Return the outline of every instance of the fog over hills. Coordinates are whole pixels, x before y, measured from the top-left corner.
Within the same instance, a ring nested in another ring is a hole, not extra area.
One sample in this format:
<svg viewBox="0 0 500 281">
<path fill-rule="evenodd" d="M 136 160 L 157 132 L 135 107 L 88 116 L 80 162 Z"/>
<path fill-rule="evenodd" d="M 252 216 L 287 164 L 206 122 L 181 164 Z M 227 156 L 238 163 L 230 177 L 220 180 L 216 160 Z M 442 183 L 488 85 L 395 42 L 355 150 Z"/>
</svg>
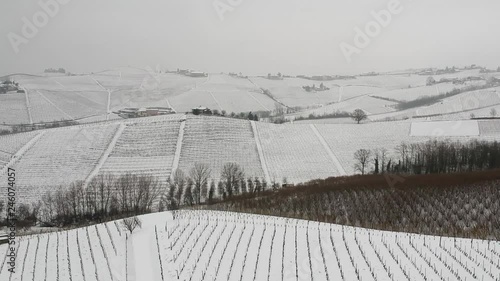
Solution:
<svg viewBox="0 0 500 281">
<path fill-rule="evenodd" d="M 30 2 L 6 1 L 0 12 L 3 19 L 0 31 L 3 37 L 0 41 L 1 56 L 0 75 L 21 72 L 39 72 L 48 67 L 63 67 L 75 73 L 93 72 L 114 67 L 131 65 L 140 67 L 161 65 L 169 69 L 184 68 L 197 69 L 207 72 L 240 71 L 252 76 L 280 72 L 290 74 L 345 74 L 413 68 L 456 66 L 476 64 L 492 68 L 498 68 L 500 43 L 492 32 L 500 28 L 500 19 L 496 13 L 500 8 L 500 2 L 487 0 L 473 1 L 426 1 L 394 0 L 331 1 L 279 0 L 270 2 L 265 0 L 245 1 L 214 0 L 210 1 L 164 1 L 160 0 L 134 1 L 91 1 L 43 0 Z M 373 13 L 382 15 L 380 30 L 371 26 L 374 36 L 369 38 L 369 44 L 353 54 L 349 63 L 340 47 L 343 42 L 355 47 L 356 27 L 363 31 L 377 18 Z M 389 10 L 389 5 L 393 8 L 389 19 L 379 12 Z M 37 32 L 24 27 L 31 24 Z"/>
</svg>

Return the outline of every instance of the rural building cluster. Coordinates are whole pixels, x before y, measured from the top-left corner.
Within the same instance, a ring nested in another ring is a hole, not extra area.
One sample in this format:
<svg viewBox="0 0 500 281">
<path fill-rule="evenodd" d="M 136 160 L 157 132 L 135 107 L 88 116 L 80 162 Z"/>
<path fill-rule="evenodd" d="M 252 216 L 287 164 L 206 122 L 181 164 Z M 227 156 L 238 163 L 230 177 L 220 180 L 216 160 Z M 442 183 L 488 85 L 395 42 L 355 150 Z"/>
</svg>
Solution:
<svg viewBox="0 0 500 281">
<path fill-rule="evenodd" d="M 176 112 L 172 108 L 166 107 L 149 107 L 145 108 L 126 108 L 122 109 L 117 112 L 113 112 L 123 118 L 134 118 L 145 117 L 163 115 L 171 114 L 175 114 Z"/>
</svg>

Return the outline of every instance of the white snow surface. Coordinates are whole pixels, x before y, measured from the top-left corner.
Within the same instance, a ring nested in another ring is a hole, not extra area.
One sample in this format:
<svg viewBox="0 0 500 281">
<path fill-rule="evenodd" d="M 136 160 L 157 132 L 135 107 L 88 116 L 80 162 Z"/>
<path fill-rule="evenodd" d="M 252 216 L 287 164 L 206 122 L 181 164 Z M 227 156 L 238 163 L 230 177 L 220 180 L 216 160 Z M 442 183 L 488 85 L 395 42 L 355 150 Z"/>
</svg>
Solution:
<svg viewBox="0 0 500 281">
<path fill-rule="evenodd" d="M 478 121 L 472 120 L 464 120 L 460 121 L 442 121 L 420 122 L 411 122 L 411 128 L 410 135 L 413 136 L 441 137 L 442 136 L 448 137 L 455 136 L 479 136 L 480 134 L 479 126 Z"/>
<path fill-rule="evenodd" d="M 237 213 L 210 211 L 178 211 L 158 213 L 140 216 L 142 227 L 129 234 L 117 221 L 71 230 L 53 233 L 20 237 L 16 241 L 17 248 L 16 273 L 11 275 L 5 262 L 0 266 L 0 280 L 213 280 L 464 280 L 500 280 L 500 242 L 494 241 L 440 237 L 373 230 L 293 219 Z M 1 260 L 7 252 L 7 245 L 0 245 Z"/>
</svg>

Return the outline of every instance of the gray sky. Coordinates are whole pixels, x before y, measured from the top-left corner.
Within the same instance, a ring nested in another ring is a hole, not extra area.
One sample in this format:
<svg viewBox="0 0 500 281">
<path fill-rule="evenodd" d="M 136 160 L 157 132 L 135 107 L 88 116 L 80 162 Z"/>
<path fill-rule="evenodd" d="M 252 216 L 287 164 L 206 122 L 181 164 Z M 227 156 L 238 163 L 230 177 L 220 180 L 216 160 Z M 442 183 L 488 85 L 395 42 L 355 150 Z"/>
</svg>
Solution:
<svg viewBox="0 0 500 281">
<path fill-rule="evenodd" d="M 500 0 L 400 0 L 399 14 L 392 14 L 392 19 L 367 45 L 351 56 L 351 62 L 347 61 L 340 47 L 342 41 L 354 47 L 355 27 L 362 29 L 375 18 L 370 14 L 387 8 L 389 2 L 398 0 L 156 0 L 64 0 L 67 4 L 59 4 L 59 11 L 43 22 L 43 10 L 38 1 L 5 0 L 0 10 L 2 21 L 0 28 L 0 75 L 18 72 L 40 72 L 49 67 L 63 67 L 72 72 L 88 72 L 128 65 L 142 67 L 160 65 L 169 69 L 188 68 L 211 72 L 230 71 L 243 72 L 250 75 L 281 72 L 292 74 L 342 74 L 426 67 L 462 66 L 474 63 L 492 68 L 500 67 L 500 15 Z M 37 14 L 40 29 L 23 40 L 23 16 L 31 22 Z M 213 3 L 232 9 L 217 13 Z M 14 36 L 19 52 L 15 53 L 12 42 Z M 40 0 L 46 3 L 57 0 Z"/>
</svg>

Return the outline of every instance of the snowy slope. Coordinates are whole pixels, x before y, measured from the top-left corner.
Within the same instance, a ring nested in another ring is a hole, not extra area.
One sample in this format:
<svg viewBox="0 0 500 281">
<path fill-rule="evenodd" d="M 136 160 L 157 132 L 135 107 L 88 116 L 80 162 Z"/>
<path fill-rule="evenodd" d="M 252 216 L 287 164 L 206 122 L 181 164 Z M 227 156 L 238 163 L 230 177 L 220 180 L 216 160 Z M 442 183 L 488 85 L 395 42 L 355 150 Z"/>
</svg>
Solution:
<svg viewBox="0 0 500 281">
<path fill-rule="evenodd" d="M 141 216 L 142 228 L 136 230 L 130 236 L 117 221 L 68 231 L 19 238 L 16 274 L 10 276 L 5 263 L 0 268 L 0 280 L 464 280 L 498 280 L 500 273 L 500 243 L 496 241 L 461 239 L 379 231 L 300 220 L 245 214 L 208 211 L 176 211 Z M 7 245 L 0 245 L 0 253 L 5 254 Z"/>
</svg>

